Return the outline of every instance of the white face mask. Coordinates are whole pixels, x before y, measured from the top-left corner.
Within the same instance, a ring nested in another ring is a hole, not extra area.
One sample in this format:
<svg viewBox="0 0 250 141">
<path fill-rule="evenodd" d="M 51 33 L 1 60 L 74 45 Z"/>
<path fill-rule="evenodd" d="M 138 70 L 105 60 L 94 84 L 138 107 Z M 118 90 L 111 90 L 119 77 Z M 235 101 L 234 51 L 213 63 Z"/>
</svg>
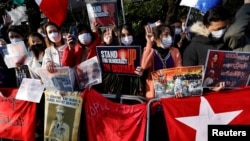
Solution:
<svg viewBox="0 0 250 141">
<path fill-rule="evenodd" d="M 175 35 L 179 35 L 182 31 L 182 29 L 180 28 L 175 28 Z"/>
<path fill-rule="evenodd" d="M 133 41 L 133 36 L 125 36 L 127 37 L 122 37 L 121 39 L 121 43 L 125 45 L 131 45 L 131 44 Z"/>
<path fill-rule="evenodd" d="M 91 43 L 92 39 L 91 35 L 88 33 L 82 33 L 84 34 L 80 34 L 78 37 L 79 40 L 81 44 L 85 45 L 89 45 Z"/>
<path fill-rule="evenodd" d="M 15 43 L 22 41 L 24 41 L 20 38 L 11 38 L 10 41 L 12 44 Z"/>
<path fill-rule="evenodd" d="M 49 33 L 48 36 L 48 37 L 52 42 L 57 43 L 61 41 L 61 34 L 60 34 L 57 32 L 51 32 L 53 33 Z"/>
<path fill-rule="evenodd" d="M 167 49 L 165 48 L 169 48 L 172 44 L 172 37 L 170 36 L 168 37 L 163 37 L 162 40 L 162 48 Z"/>
<path fill-rule="evenodd" d="M 211 32 L 212 37 L 217 39 L 221 38 L 224 34 L 226 30 L 226 28 L 216 31 Z"/>
</svg>

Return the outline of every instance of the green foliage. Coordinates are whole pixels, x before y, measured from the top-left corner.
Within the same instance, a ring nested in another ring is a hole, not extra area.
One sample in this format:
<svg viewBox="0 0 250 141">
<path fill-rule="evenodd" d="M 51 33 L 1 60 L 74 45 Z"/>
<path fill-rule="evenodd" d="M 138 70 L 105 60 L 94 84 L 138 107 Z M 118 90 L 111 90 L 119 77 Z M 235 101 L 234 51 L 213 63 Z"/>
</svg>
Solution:
<svg viewBox="0 0 250 141">
<path fill-rule="evenodd" d="M 124 5 L 125 21 L 126 23 L 130 23 L 135 31 L 136 36 L 139 36 L 143 34 L 144 30 L 143 25 L 145 25 L 145 19 L 151 19 L 151 22 L 158 21 L 156 20 L 160 20 L 164 21 L 167 11 L 167 1 L 165 0 L 147 0 L 149 1 L 132 2 L 124 1 Z M 119 17 L 119 25 L 123 24 L 124 22 L 122 14 L 122 10 L 120 10 Z"/>
</svg>

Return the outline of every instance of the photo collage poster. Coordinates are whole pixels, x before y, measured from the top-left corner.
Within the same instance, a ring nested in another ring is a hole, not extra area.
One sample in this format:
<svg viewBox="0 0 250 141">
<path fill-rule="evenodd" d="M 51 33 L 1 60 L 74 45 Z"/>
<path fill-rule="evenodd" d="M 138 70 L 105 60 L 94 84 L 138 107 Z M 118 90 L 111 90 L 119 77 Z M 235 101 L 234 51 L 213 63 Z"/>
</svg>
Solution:
<svg viewBox="0 0 250 141">
<path fill-rule="evenodd" d="M 164 69 L 162 69 L 155 71 L 151 73 L 153 81 L 155 92 L 155 97 L 158 98 L 165 98 L 174 97 L 177 92 L 181 93 L 184 97 L 189 96 L 199 96 L 203 94 L 202 80 L 203 78 L 203 71 L 204 67 L 201 65 L 199 66 L 178 67 L 174 68 Z"/>
<path fill-rule="evenodd" d="M 227 51 L 215 50 L 209 50 L 207 57 L 205 68 L 205 74 L 203 82 L 203 87 L 206 88 L 214 87 L 218 86 L 220 82 L 225 82 L 225 88 L 238 88 L 247 86 L 249 84 L 250 66 L 250 53 L 246 52 Z"/>
<path fill-rule="evenodd" d="M 82 103 L 83 101 L 81 96 L 81 92 L 77 91 L 71 92 L 65 92 L 61 93 L 60 91 L 49 90 L 45 90 L 45 117 L 44 122 L 45 120 L 44 129 L 44 139 L 47 141 L 55 140 L 56 141 L 74 141 L 78 140 L 78 136 L 80 120 L 81 116 L 82 107 Z"/>
<path fill-rule="evenodd" d="M 58 68 L 54 68 L 55 72 L 51 73 L 46 70 L 48 69 L 40 68 L 39 71 L 40 76 L 45 88 L 48 89 L 52 90 L 67 91 L 73 91 L 74 89 L 75 79 L 74 70 L 68 67 L 56 67 Z"/>
<path fill-rule="evenodd" d="M 101 65 L 102 72 L 105 73 L 111 73 L 120 75 L 124 75 L 137 76 L 134 72 L 137 66 L 140 66 L 141 58 L 141 46 L 97 46 L 97 55 Z"/>
</svg>

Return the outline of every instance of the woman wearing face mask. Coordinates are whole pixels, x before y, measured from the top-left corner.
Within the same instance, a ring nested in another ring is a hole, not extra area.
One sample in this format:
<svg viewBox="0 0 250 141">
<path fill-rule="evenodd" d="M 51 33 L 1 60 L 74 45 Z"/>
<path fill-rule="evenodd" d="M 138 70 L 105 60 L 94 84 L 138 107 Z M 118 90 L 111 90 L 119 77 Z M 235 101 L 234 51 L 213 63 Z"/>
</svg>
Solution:
<svg viewBox="0 0 250 141">
<path fill-rule="evenodd" d="M 173 42 L 171 29 L 168 25 L 164 25 L 164 24 L 157 27 L 154 34 L 153 33 L 152 28 L 149 26 L 145 26 L 146 36 L 147 43 L 142 55 L 141 64 L 141 66 L 137 67 L 135 73 L 139 75 L 140 76 L 142 76 L 145 71 L 148 70 L 148 75 L 146 81 L 146 98 L 149 100 L 155 97 L 153 82 L 151 74 L 151 72 L 161 69 L 167 68 L 178 67 L 182 66 L 182 59 L 180 53 L 178 49 L 172 46 Z"/>
<path fill-rule="evenodd" d="M 42 64 L 42 68 L 46 68 L 48 72 L 53 73 L 55 67 L 59 67 L 63 66 L 61 60 L 62 62 L 62 57 L 63 51 L 66 46 L 65 42 L 63 39 L 62 33 L 59 27 L 55 24 L 51 22 L 49 22 L 44 25 L 44 30 L 45 28 L 46 35 L 45 39 L 47 48 L 46 47 L 45 52 Z"/>
<path fill-rule="evenodd" d="M 126 46 L 135 45 L 139 45 L 136 40 L 134 36 L 134 34 L 132 28 L 130 24 L 125 24 L 121 26 L 119 31 L 118 34 L 118 40 L 120 45 Z"/>
<path fill-rule="evenodd" d="M 31 55 L 29 62 L 26 64 L 28 64 L 31 75 L 32 78 L 36 79 L 40 79 L 39 72 L 38 74 L 38 69 L 42 67 L 42 63 L 44 54 L 45 52 L 46 46 L 44 38 L 40 33 L 34 32 L 35 33 L 31 33 L 28 38 L 28 45 L 29 49 L 32 53 L 32 57 Z"/>
<path fill-rule="evenodd" d="M 30 74 L 27 64 L 30 58 L 31 53 L 27 48 L 28 54 L 29 55 L 22 58 L 16 62 L 16 67 L 14 68 L 9 69 L 9 70 L 14 72 L 14 76 L 16 77 L 16 82 L 15 86 L 19 87 L 21 83 L 23 78 L 29 78 L 31 77 Z M 20 28 L 21 27 L 16 26 L 12 26 L 11 28 L 10 26 L 7 32 L 8 37 L 11 44 L 12 44 L 23 41 L 25 45 L 26 48 L 27 46 L 27 39 L 26 37 Z"/>
<path fill-rule="evenodd" d="M 78 35 L 75 40 L 69 33 L 66 37 L 67 41 L 67 45 L 68 44 L 63 53 L 62 64 L 65 66 L 73 67 L 88 59 L 89 59 L 97 55 L 96 48 L 96 46 L 101 45 L 101 37 L 97 32 L 93 32 L 89 26 L 82 24 L 78 24 L 77 27 Z M 97 28 L 96 26 L 93 28 Z"/>
</svg>

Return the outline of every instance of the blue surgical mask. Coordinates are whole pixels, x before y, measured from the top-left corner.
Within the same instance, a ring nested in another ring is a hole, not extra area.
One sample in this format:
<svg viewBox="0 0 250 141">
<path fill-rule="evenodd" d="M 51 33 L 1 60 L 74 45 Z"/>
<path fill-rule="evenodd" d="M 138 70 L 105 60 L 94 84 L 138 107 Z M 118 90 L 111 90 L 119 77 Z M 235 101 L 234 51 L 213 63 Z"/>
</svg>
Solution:
<svg viewBox="0 0 250 141">
<path fill-rule="evenodd" d="M 131 45 L 133 41 L 133 36 L 125 36 L 127 37 L 122 37 L 121 39 L 121 43 L 125 45 Z"/>
<path fill-rule="evenodd" d="M 166 37 L 163 37 L 162 40 L 162 48 L 167 49 L 165 48 L 169 48 L 172 44 L 173 40 L 172 42 L 172 37 L 170 36 Z"/>
</svg>

